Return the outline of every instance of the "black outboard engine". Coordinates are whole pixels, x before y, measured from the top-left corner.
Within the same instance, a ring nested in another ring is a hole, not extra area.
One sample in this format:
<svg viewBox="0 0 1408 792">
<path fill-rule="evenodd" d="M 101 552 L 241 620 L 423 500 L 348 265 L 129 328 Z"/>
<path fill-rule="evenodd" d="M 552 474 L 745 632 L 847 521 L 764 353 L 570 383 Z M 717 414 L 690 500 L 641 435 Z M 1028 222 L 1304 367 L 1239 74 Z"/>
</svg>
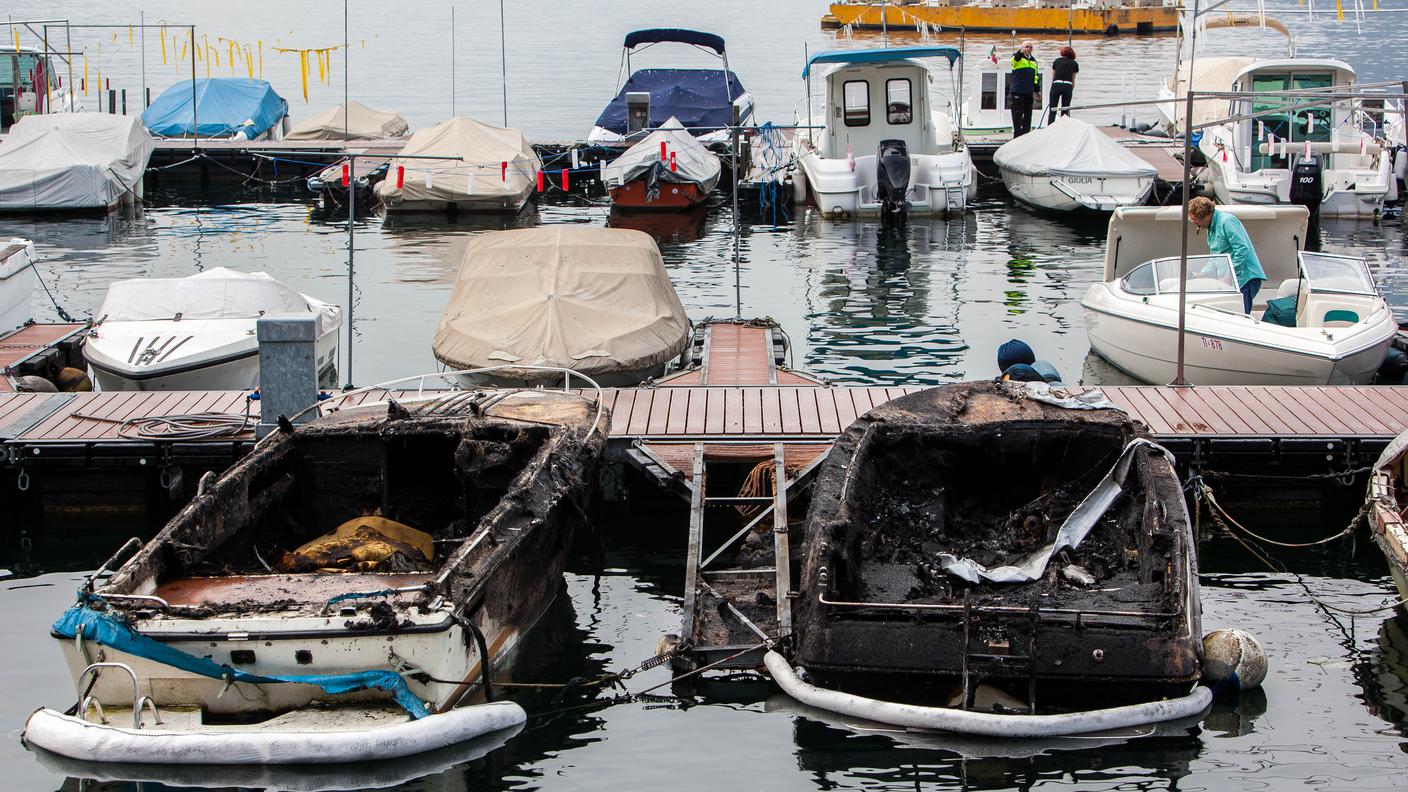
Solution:
<svg viewBox="0 0 1408 792">
<path fill-rule="evenodd" d="M 1318 210 L 1323 198 L 1323 172 L 1321 158 L 1314 156 L 1301 158 L 1293 168 L 1289 193 L 1289 203 L 1306 206 L 1312 218 L 1318 217 Z"/>
<path fill-rule="evenodd" d="M 877 196 L 882 208 L 882 218 L 887 219 L 893 218 L 904 219 L 910 206 L 906 198 L 910 182 L 911 165 L 904 140 L 893 139 L 880 141 L 877 153 L 877 163 L 876 184 Z"/>
</svg>

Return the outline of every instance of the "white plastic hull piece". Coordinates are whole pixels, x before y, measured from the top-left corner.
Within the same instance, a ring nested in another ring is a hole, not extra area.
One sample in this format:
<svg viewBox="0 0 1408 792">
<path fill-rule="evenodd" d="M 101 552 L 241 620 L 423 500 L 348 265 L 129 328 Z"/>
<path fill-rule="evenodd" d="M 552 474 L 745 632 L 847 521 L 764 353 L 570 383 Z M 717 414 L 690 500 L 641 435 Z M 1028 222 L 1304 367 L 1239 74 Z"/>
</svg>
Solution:
<svg viewBox="0 0 1408 792">
<path fill-rule="evenodd" d="M 814 152 L 807 152 L 798 159 L 805 177 L 806 191 L 799 191 L 799 203 L 809 195 L 822 215 L 837 218 L 879 216 L 883 210 L 875 189 L 876 158 L 873 154 L 852 159 L 824 159 Z M 939 215 L 963 212 L 976 197 L 977 183 L 976 174 L 968 150 L 964 149 L 946 154 L 911 156 L 911 179 L 907 197 L 910 204 L 909 214 L 915 216 Z"/>
<path fill-rule="evenodd" d="M 89 364 L 89 372 L 96 390 L 103 391 L 254 390 L 259 384 L 259 362 L 257 341 L 252 333 L 244 336 L 237 345 L 220 347 L 207 356 L 172 356 L 160 364 L 137 367 L 124 365 L 115 355 L 104 354 L 108 349 L 118 348 L 119 354 L 129 354 L 130 342 L 109 343 L 100 329 L 99 339 L 89 339 L 85 346 L 85 355 Z M 335 365 L 339 345 L 340 311 L 337 323 L 316 341 L 315 354 L 320 377 Z M 175 322 L 149 322 L 142 324 L 166 326 L 151 330 L 151 336 L 168 337 L 181 333 Z"/>
<path fill-rule="evenodd" d="M 1389 315 L 1363 332 L 1334 345 L 1306 344 L 1297 349 L 1290 343 L 1313 338 L 1320 330 L 1308 327 L 1306 334 L 1284 333 L 1284 340 L 1250 339 L 1253 325 L 1250 319 L 1238 322 L 1204 316 L 1205 312 L 1193 307 L 1188 313 L 1185 347 L 1185 380 L 1198 385 L 1359 385 L 1371 383 L 1398 328 Z M 1177 311 L 1148 310 L 1137 316 L 1129 306 L 1116 305 L 1096 292 L 1106 288 L 1105 284 L 1095 284 L 1082 303 L 1091 349 L 1121 370 L 1147 383 L 1165 384 L 1173 380 L 1177 371 Z"/>
<path fill-rule="evenodd" d="M 906 728 L 929 729 L 992 737 L 1023 739 L 1098 732 L 1200 716 L 1210 707 L 1213 697 L 1210 689 L 1198 685 L 1187 695 L 1179 698 L 1104 709 L 1053 715 L 1011 715 L 912 705 L 879 700 L 813 686 L 803 681 L 788 661 L 775 651 L 768 651 L 764 658 L 767 671 L 786 693 L 806 705 L 848 716 Z"/>
<path fill-rule="evenodd" d="M 34 267 L 35 254 L 33 242 L 13 237 L 8 243 L 0 242 L 0 250 L 18 246 L 17 250 L 0 260 L 0 334 L 7 333 L 24 325 L 32 319 L 32 300 L 38 277 Z"/>
<path fill-rule="evenodd" d="M 26 722 L 23 738 L 25 743 L 70 758 L 94 762 L 120 762 L 162 764 L 316 764 L 371 761 L 397 758 L 435 750 L 487 734 L 521 725 L 527 716 L 518 704 L 505 701 L 466 706 L 412 721 L 408 716 L 366 727 L 353 709 L 351 717 L 340 721 L 331 718 L 321 730 L 315 725 L 299 724 L 297 728 L 242 728 L 223 726 L 192 728 L 168 728 L 144 721 L 141 729 L 96 723 L 45 708 L 37 709 Z"/>
<path fill-rule="evenodd" d="M 1135 177 L 1079 176 L 1057 174 L 1027 175 L 1000 167 L 1003 180 L 1010 194 L 1019 201 L 1038 208 L 1054 211 L 1096 211 L 1109 212 L 1121 206 L 1139 206 L 1146 203 L 1155 183 L 1152 176 Z"/>
</svg>

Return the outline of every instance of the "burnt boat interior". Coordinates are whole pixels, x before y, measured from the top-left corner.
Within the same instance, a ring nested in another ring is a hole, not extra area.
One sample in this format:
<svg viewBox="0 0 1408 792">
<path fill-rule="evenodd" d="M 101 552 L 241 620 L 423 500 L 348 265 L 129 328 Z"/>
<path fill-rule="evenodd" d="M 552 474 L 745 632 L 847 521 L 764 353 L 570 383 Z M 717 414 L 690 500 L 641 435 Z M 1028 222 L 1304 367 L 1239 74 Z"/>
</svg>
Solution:
<svg viewBox="0 0 1408 792">
<path fill-rule="evenodd" d="M 434 419 L 375 421 L 373 425 L 346 420 L 302 429 L 259 448 L 194 501 L 105 587 L 105 591 L 158 595 L 173 605 L 200 604 L 203 610 L 270 608 L 341 593 L 416 585 L 430 581 L 540 458 L 547 456 L 551 427 L 518 422 Z M 428 535 L 434 549 L 429 558 L 393 533 L 330 534 L 345 523 L 372 516 L 384 518 Z"/>
<path fill-rule="evenodd" d="M 836 596 L 847 601 L 915 604 L 966 601 L 973 605 L 1032 606 L 1124 611 L 1136 608 L 1157 612 L 1175 609 L 1181 592 L 1169 584 L 1165 562 L 1174 537 L 1168 532 L 1148 530 L 1149 519 L 1157 521 L 1158 501 L 1145 485 L 1149 473 L 1144 453 L 1135 467 L 1134 487 L 1121 496 L 1079 546 L 1059 552 L 1040 580 L 1025 584 L 997 583 L 971 584 L 942 570 L 938 561 L 941 553 L 970 558 L 988 567 L 1016 562 L 1053 540 L 1062 523 L 1114 464 L 1130 437 L 1116 424 L 1089 424 L 1059 431 L 1018 424 L 993 424 L 981 429 L 941 433 L 878 425 L 864 447 L 848 492 L 846 530 L 833 557 Z"/>
</svg>

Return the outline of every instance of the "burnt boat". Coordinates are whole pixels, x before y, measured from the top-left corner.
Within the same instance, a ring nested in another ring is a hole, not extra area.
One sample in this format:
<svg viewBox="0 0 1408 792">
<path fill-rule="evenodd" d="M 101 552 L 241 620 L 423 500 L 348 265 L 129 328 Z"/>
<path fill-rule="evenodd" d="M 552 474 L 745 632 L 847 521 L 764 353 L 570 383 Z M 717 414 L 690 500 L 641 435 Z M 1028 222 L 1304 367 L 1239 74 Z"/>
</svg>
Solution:
<svg viewBox="0 0 1408 792">
<path fill-rule="evenodd" d="M 569 392 L 539 391 L 463 391 L 331 409 L 305 425 L 285 424 L 222 476 L 202 482 L 198 496 L 105 582 L 91 582 L 52 630 L 77 687 L 79 703 L 67 713 L 41 708 L 26 723 L 26 743 L 71 758 L 89 761 L 208 764 L 337 762 L 392 758 L 433 750 L 523 722 L 523 710 L 512 702 L 469 703 L 491 695 L 490 671 L 501 670 L 560 590 L 571 538 L 593 488 L 608 419 L 599 402 Z"/>
<path fill-rule="evenodd" d="M 1088 706 L 1094 694 L 1121 707 L 1162 696 L 1186 696 L 1200 677 L 1200 617 L 1194 543 L 1181 490 L 1167 452 L 1147 440 L 1143 429 L 1093 391 L 1080 397 L 1042 385 L 977 383 L 940 387 L 899 398 L 869 412 L 844 431 L 818 472 L 807 521 L 800 591 L 795 610 L 795 659 L 823 699 L 831 692 L 932 706 L 971 710 L 980 688 L 1009 712 L 1067 711 Z M 1206 704 L 1200 694 L 1175 708 L 1184 716 Z"/>
<path fill-rule="evenodd" d="M 1402 600 L 1408 601 L 1408 528 L 1405 524 L 1403 515 L 1408 508 L 1408 432 L 1395 438 L 1380 456 L 1370 477 L 1366 514 L 1373 540 L 1385 557 L 1390 574 Z"/>
</svg>

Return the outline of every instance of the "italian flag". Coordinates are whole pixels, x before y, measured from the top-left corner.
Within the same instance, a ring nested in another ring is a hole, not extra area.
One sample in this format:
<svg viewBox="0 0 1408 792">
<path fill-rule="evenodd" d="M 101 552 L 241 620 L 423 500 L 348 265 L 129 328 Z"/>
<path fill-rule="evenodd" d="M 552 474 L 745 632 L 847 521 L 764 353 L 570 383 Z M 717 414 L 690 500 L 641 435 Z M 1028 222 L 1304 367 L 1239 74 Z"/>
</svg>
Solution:
<svg viewBox="0 0 1408 792">
<path fill-rule="evenodd" d="M 997 53 L 995 45 L 991 47 L 989 55 L 990 60 L 997 65 L 998 61 Z"/>
</svg>

